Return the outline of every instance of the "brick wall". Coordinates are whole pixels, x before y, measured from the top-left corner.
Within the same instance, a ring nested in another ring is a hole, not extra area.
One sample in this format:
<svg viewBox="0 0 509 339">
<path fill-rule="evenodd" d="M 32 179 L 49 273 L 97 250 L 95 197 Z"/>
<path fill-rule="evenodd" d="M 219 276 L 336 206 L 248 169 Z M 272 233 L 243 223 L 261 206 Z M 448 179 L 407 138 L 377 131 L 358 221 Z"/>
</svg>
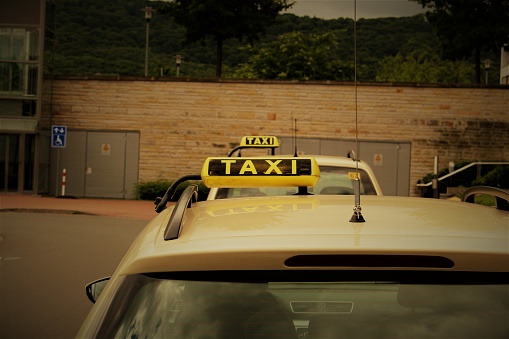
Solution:
<svg viewBox="0 0 509 339">
<path fill-rule="evenodd" d="M 65 124 L 71 130 L 140 131 L 140 181 L 153 180 L 161 177 L 173 179 L 183 174 L 199 172 L 204 157 L 225 155 L 245 135 L 267 135 L 292 136 L 292 118 L 298 121 L 298 135 L 303 138 L 323 138 L 343 140 L 355 140 L 355 88 L 350 84 L 322 82 L 318 83 L 281 82 L 191 81 L 176 79 L 169 81 L 140 78 L 59 78 L 54 83 L 52 113 L 43 120 L 46 128 L 50 124 Z M 509 161 L 509 87 L 457 87 L 374 84 L 364 85 L 357 86 L 359 139 L 373 141 L 398 141 L 411 142 L 411 173 L 410 178 L 411 196 L 417 180 L 433 170 L 433 156 L 440 155 L 440 167 L 447 167 L 448 161 Z"/>
</svg>

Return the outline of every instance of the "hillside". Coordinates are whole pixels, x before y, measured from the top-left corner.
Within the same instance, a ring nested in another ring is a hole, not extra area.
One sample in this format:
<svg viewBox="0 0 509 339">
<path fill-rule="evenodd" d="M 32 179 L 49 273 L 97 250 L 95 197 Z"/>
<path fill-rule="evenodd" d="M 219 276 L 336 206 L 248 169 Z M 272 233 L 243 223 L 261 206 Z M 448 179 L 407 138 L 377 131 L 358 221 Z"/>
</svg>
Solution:
<svg viewBox="0 0 509 339">
<path fill-rule="evenodd" d="M 139 76 L 144 74 L 146 24 L 142 10 L 147 2 L 143 0 L 86 0 L 61 0 L 57 2 L 55 29 L 56 33 L 55 58 L 55 75 L 89 75 L 93 74 Z M 357 24 L 359 79 L 368 81 L 375 79 L 378 62 L 384 57 L 424 46 L 436 46 L 438 43 L 432 33 L 431 28 L 421 15 L 412 17 L 369 19 L 360 19 Z M 190 77 L 213 77 L 215 68 L 215 46 L 212 41 L 200 43 L 184 44 L 184 29 L 174 24 L 171 18 L 159 15 L 156 11 L 150 24 L 149 34 L 150 52 L 149 75 L 175 75 L 175 55 L 180 54 L 184 57 L 180 70 L 180 75 Z M 317 34 L 333 31 L 337 33 L 340 45 L 340 59 L 353 62 L 353 23 L 351 19 L 340 18 L 331 20 L 283 14 L 258 43 L 258 45 L 274 40 L 277 35 L 294 31 Z M 239 64 L 246 62 L 251 54 L 245 49 L 241 49 L 246 43 L 235 40 L 228 40 L 224 46 L 224 77 L 230 77 Z"/>
</svg>

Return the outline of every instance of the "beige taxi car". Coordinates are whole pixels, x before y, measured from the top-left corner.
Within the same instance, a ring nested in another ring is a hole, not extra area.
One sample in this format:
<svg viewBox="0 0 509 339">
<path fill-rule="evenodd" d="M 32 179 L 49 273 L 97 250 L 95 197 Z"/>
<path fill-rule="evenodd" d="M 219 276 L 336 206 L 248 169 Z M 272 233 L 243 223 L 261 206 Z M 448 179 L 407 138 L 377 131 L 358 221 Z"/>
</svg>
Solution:
<svg viewBox="0 0 509 339">
<path fill-rule="evenodd" d="M 338 156 L 312 155 L 320 168 L 320 180 L 314 187 L 310 188 L 311 193 L 319 195 L 353 195 L 354 191 L 353 184 L 355 176 L 359 176 L 360 182 L 360 195 L 383 195 L 381 188 L 371 167 L 365 162 L 356 159 L 354 151 L 350 151 L 347 157 Z M 221 188 L 211 188 L 208 195 L 208 200 L 253 196 L 268 196 L 289 195 L 297 193 L 297 187 L 223 187 Z M 271 156 L 277 157 L 274 152 L 280 145 L 277 136 L 244 136 L 238 146 L 230 152 L 229 157 L 233 157 L 246 150 L 270 150 Z"/>
<path fill-rule="evenodd" d="M 353 177 L 354 196 L 312 194 L 311 190 L 320 180 L 320 169 L 314 157 L 211 157 L 205 161 L 200 177 L 208 187 L 297 187 L 295 195 L 244 197 L 197 202 L 197 189 L 193 184 L 185 189 L 176 205 L 165 208 L 167 197 L 157 200 L 160 213 L 138 236 L 110 278 L 99 280 L 87 285 L 87 295 L 95 303 L 78 334 L 77 338 L 293 338 L 509 338 L 509 215 L 507 210 L 462 202 L 418 198 L 360 195 L 358 175 Z M 499 197 L 507 199 L 506 192 L 497 192 Z"/>
</svg>

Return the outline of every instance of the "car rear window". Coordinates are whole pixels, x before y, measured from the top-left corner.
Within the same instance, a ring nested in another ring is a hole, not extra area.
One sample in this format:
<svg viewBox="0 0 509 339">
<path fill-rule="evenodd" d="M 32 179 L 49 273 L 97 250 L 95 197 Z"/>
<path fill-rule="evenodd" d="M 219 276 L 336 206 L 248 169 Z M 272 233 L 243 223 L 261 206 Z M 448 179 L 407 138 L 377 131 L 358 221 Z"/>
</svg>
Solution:
<svg viewBox="0 0 509 339">
<path fill-rule="evenodd" d="M 132 338 L 347 338 L 507 338 L 509 334 L 509 289 L 507 274 L 473 273 L 438 274 L 434 272 L 382 271 L 233 271 L 229 272 L 194 272 L 164 273 L 128 276 L 117 292 L 101 328 L 99 337 Z"/>
<path fill-rule="evenodd" d="M 320 179 L 315 187 L 309 188 L 309 193 L 320 195 L 354 195 L 353 187 L 354 183 L 351 177 L 355 178 L 356 169 L 352 168 L 329 166 L 320 166 Z M 220 199 L 240 197 L 269 196 L 273 196 L 292 195 L 297 193 L 298 187 L 263 187 L 261 188 L 219 188 L 215 199 Z M 377 195 L 372 181 L 369 175 L 363 170 L 359 169 L 359 173 L 361 184 L 361 195 Z"/>
</svg>

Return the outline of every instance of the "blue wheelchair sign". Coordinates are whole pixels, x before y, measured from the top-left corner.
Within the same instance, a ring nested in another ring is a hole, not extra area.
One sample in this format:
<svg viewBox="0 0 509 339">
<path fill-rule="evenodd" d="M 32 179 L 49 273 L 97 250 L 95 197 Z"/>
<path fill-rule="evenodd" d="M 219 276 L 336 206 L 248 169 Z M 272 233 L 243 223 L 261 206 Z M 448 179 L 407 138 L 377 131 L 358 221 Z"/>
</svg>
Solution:
<svg viewBox="0 0 509 339">
<path fill-rule="evenodd" d="M 53 125 L 51 129 L 51 136 L 52 142 L 51 146 L 54 148 L 65 148 L 66 146 L 66 138 L 67 128 L 66 126 L 58 125 Z"/>
</svg>

